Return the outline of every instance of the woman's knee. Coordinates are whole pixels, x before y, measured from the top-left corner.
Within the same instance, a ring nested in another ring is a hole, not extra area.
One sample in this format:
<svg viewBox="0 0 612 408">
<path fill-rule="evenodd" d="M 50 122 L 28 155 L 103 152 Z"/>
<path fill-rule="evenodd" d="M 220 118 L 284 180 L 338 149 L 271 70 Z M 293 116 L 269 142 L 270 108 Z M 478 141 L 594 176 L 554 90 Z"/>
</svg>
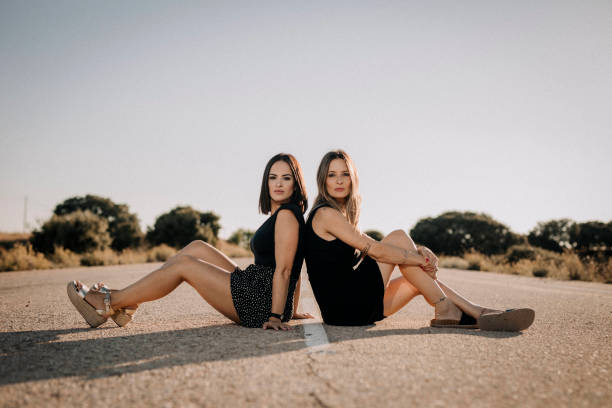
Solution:
<svg viewBox="0 0 612 408">
<path fill-rule="evenodd" d="M 198 249 L 207 248 L 211 246 L 203 240 L 193 240 L 195 241 L 191 241 L 185 248 L 185 249 L 189 248 Z"/>
<path fill-rule="evenodd" d="M 397 229 L 388 234 L 383 240 L 383 242 L 404 246 L 408 245 L 408 246 L 417 248 L 410 236 L 403 230 Z"/>
</svg>

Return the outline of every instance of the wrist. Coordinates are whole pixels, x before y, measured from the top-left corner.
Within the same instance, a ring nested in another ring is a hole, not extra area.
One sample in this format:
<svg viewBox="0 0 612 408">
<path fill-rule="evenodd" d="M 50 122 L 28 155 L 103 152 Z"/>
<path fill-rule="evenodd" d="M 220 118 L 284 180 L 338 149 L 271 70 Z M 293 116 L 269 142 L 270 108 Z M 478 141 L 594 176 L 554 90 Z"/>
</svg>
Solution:
<svg viewBox="0 0 612 408">
<path fill-rule="evenodd" d="M 271 312 L 269 316 L 269 320 L 271 320 L 275 319 L 279 321 L 283 320 L 282 319 L 282 316 L 279 314 Z"/>
</svg>

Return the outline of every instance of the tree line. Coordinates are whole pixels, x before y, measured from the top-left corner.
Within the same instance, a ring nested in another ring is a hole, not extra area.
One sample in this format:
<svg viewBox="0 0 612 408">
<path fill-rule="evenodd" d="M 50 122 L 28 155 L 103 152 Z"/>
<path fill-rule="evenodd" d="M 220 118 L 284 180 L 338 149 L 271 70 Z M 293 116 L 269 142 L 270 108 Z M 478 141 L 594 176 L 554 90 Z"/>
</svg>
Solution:
<svg viewBox="0 0 612 408">
<path fill-rule="evenodd" d="M 111 199 L 93 195 L 87 195 L 82 197 L 72 197 L 57 205 L 51 218 L 32 234 L 31 242 L 34 249 L 45 254 L 52 253 L 56 247 L 61 247 L 79 254 L 109 247 L 117 251 L 151 245 L 165 244 L 180 249 L 196 238 L 215 245 L 221 227 L 220 216 L 211 211 L 201 212 L 189 206 L 178 206 L 159 216 L 153 226 L 142 232 L 137 215 L 130 212 L 127 205 L 114 203 Z M 510 256 L 517 259 L 528 258 L 533 255 L 530 246 L 560 253 L 571 250 L 583 258 L 606 261 L 612 254 L 612 222 L 593 221 L 580 223 L 567 219 L 562 219 L 540 222 L 526 235 L 516 234 L 503 224 L 484 213 L 450 211 L 437 216 L 420 219 L 409 232 L 415 242 L 427 246 L 440 255 L 459 256 L 474 251 L 487 255 L 492 255 L 513 252 Z M 254 231 L 240 228 L 232 234 L 228 241 L 248 249 Z M 367 234 L 380 240 L 384 235 L 376 230 L 368 230 Z"/>
<path fill-rule="evenodd" d="M 110 199 L 94 195 L 87 195 L 83 197 L 72 197 L 57 205 L 51 218 L 32 234 L 31 242 L 34 249 L 45 254 L 53 253 L 57 246 L 80 254 L 109 247 L 117 251 L 132 248 L 138 248 L 146 244 L 153 245 L 165 244 L 179 249 L 195 239 L 206 241 L 214 245 L 218 239 L 218 233 L 221 229 L 220 216 L 211 211 L 201 212 L 189 206 L 178 206 L 157 218 L 153 227 L 149 227 L 146 233 L 142 232 L 137 215 L 130 212 L 127 205 L 115 203 Z"/>
</svg>

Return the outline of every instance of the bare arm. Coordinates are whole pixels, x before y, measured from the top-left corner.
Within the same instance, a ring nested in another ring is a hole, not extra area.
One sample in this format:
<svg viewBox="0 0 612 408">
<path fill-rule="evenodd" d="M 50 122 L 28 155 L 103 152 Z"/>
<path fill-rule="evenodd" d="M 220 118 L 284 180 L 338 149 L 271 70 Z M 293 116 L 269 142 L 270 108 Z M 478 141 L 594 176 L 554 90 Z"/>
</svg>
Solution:
<svg viewBox="0 0 612 408">
<path fill-rule="evenodd" d="M 351 225 L 341 213 L 334 209 L 327 207 L 318 210 L 313 221 L 313 227 L 319 232 L 324 232 L 334 236 L 352 247 L 362 251 L 369 247 L 367 254 L 377 261 L 399 265 L 411 265 L 422 266 L 426 265 L 426 259 L 415 250 L 411 250 L 380 242 L 373 239 L 367 235 L 359 232 Z"/>
<path fill-rule="evenodd" d="M 276 267 L 274 273 L 272 285 L 272 305 L 271 312 L 277 314 L 282 315 L 284 311 L 288 291 L 289 281 L 294 259 L 297 249 L 299 234 L 299 225 L 297 220 L 290 210 L 282 209 L 277 215 L 274 234 L 275 244 L 275 255 Z M 271 317 L 269 321 L 264 324 L 263 328 L 272 328 L 276 330 L 281 329 L 285 330 L 290 327 L 281 323 L 279 319 Z"/>
</svg>

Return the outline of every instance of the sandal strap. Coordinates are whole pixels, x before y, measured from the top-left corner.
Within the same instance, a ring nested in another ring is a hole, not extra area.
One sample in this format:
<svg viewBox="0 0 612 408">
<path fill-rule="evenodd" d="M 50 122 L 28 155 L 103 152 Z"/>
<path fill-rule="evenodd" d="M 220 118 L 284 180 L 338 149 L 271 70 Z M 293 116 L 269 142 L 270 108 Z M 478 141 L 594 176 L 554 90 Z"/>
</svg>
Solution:
<svg viewBox="0 0 612 408">
<path fill-rule="evenodd" d="M 114 311 L 112 307 L 111 306 L 111 302 L 110 295 L 111 295 L 110 291 L 104 291 L 106 292 L 101 292 L 105 294 L 104 300 L 105 310 L 105 314 L 108 315 L 114 314 Z"/>
</svg>

